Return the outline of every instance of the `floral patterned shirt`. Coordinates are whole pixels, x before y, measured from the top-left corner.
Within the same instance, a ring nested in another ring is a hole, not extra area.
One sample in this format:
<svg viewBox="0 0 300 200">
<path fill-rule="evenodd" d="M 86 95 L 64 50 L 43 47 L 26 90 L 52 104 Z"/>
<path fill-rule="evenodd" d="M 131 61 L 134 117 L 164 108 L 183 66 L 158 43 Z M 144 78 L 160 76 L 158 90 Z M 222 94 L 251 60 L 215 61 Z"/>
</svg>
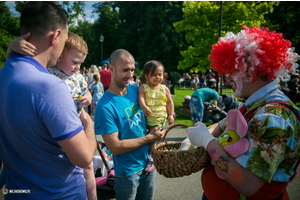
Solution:
<svg viewBox="0 0 300 200">
<path fill-rule="evenodd" d="M 257 91 L 246 100 L 245 105 L 248 111 L 259 106 L 252 117 L 247 120 L 248 126 L 248 132 L 246 136 L 249 140 L 250 146 L 246 153 L 236 158 L 236 161 L 242 166 L 253 173 L 269 182 L 273 181 L 286 182 L 289 180 L 294 173 L 294 168 L 299 157 L 300 147 L 300 124 L 294 113 L 285 106 L 278 104 L 271 104 L 261 105 L 266 102 L 271 101 L 284 101 L 296 108 L 292 101 L 279 90 L 277 83 L 273 81 Z M 227 124 L 226 118 L 219 123 L 222 130 L 225 130 Z"/>
<path fill-rule="evenodd" d="M 74 101 L 75 107 L 76 107 L 78 116 L 80 115 L 82 106 L 77 100 L 83 96 L 88 90 L 87 82 L 85 81 L 85 77 L 80 74 L 81 73 L 76 72 L 74 75 L 70 76 L 66 75 L 65 73 L 61 72 L 54 67 L 50 67 L 52 68 L 47 68 L 50 74 L 53 74 L 59 78 L 65 81 L 65 82 L 69 89 L 71 95 Z"/>
</svg>

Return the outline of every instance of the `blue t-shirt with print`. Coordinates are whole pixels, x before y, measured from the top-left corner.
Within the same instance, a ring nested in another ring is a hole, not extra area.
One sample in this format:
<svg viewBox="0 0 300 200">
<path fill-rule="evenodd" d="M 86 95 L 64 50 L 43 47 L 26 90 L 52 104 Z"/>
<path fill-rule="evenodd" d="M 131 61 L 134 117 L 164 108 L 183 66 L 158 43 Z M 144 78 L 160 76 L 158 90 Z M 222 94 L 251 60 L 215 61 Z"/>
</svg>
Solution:
<svg viewBox="0 0 300 200">
<path fill-rule="evenodd" d="M 146 123 L 143 111 L 138 103 L 138 86 L 130 85 L 127 88 L 127 92 L 124 96 L 118 95 L 114 95 L 107 90 L 99 101 L 95 111 L 95 131 L 96 135 L 102 135 L 117 132 L 119 133 L 119 139 L 122 140 L 138 138 L 145 136 L 147 134 L 146 127 Z M 146 166 L 149 149 L 149 144 L 146 144 L 141 147 L 137 149 L 130 152 L 113 156 L 115 175 L 120 177 L 124 177 L 132 175 L 137 172 L 143 170 Z"/>
</svg>

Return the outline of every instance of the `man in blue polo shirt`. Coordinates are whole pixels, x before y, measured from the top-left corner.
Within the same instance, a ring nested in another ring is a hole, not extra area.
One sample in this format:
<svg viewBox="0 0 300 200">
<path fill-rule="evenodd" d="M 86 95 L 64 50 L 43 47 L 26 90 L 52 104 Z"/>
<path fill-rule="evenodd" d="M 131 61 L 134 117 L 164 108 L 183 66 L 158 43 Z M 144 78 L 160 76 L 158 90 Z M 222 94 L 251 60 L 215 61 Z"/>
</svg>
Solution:
<svg viewBox="0 0 300 200">
<path fill-rule="evenodd" d="M 65 83 L 58 78 L 48 73 L 46 67 L 54 66 L 63 49 L 68 32 L 67 15 L 64 9 L 55 2 L 29 2 L 23 9 L 20 20 L 21 36 L 30 31 L 31 35 L 28 41 L 37 47 L 39 54 L 33 57 L 23 56 L 16 53 L 12 53 L 0 71 L 0 93 L 4 94 L 0 106 L 0 155 L 7 171 L 6 188 L 10 190 L 22 190 L 31 191 L 27 193 L 7 193 L 4 199 L 86 199 L 86 191 L 82 168 L 87 167 L 93 159 L 96 144 L 92 120 L 86 112 L 82 112 L 79 120 L 72 98 Z"/>
</svg>

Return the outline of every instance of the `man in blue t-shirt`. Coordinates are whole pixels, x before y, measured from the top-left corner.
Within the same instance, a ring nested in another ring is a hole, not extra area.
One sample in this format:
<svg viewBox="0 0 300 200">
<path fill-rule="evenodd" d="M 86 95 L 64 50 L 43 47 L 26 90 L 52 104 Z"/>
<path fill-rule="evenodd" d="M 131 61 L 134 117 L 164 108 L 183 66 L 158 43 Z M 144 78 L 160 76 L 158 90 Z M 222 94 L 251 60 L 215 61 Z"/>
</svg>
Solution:
<svg viewBox="0 0 300 200">
<path fill-rule="evenodd" d="M 214 90 L 209 88 L 203 88 L 196 90 L 191 96 L 190 102 L 191 118 L 194 124 L 198 121 L 202 122 L 203 118 L 204 108 L 203 102 L 208 102 L 213 101 L 213 103 L 216 107 L 217 106 L 217 102 L 219 98 L 219 97 L 218 93 Z"/>
<path fill-rule="evenodd" d="M 30 31 L 29 42 L 38 48 L 39 54 L 33 57 L 25 56 L 15 53 L 10 55 L 0 72 L 0 93 L 4 94 L 0 106 L 0 154 L 4 166 L 7 171 L 6 186 L 8 190 L 19 191 L 6 194 L 5 199 L 64 199 L 68 200 L 79 199 L 86 199 L 86 188 L 82 169 L 88 166 L 92 161 L 96 147 L 96 143 L 92 120 L 87 113 L 83 111 L 79 119 L 67 86 L 63 81 L 47 71 L 45 67 L 54 66 L 64 47 L 68 32 L 68 26 L 67 15 L 64 9 L 55 2 L 28 2 L 23 9 L 20 19 L 21 36 Z"/>
<path fill-rule="evenodd" d="M 111 152 L 112 152 L 115 172 L 115 183 L 116 199 L 148 199 L 150 200 L 154 198 L 156 170 L 150 173 L 143 172 L 147 162 L 147 158 L 149 150 L 149 143 L 159 141 L 163 138 L 165 131 L 161 130 L 161 126 L 157 127 L 147 135 L 145 119 L 143 111 L 138 103 L 138 86 L 133 85 L 129 85 L 130 81 L 133 76 L 135 67 L 135 61 L 132 55 L 127 51 L 123 49 L 118 49 L 113 52 L 110 57 L 110 62 L 109 69 L 111 73 L 111 83 L 109 88 L 98 102 L 95 113 L 95 131 L 96 135 L 102 135 L 104 141 Z"/>
</svg>

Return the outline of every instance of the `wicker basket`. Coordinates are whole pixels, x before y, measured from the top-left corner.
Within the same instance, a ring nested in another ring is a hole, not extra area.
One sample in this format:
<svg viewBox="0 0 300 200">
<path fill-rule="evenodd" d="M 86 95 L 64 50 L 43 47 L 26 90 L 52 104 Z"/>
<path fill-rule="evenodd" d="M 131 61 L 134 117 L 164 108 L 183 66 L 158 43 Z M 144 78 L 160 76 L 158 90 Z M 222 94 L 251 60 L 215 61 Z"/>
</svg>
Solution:
<svg viewBox="0 0 300 200">
<path fill-rule="evenodd" d="M 162 143 L 157 144 L 152 150 L 151 154 L 153 158 L 154 164 L 158 173 L 168 178 L 174 178 L 189 175 L 192 173 L 195 173 L 206 167 L 210 162 L 210 157 L 207 151 L 202 147 L 197 147 L 196 149 L 181 151 L 170 151 L 172 148 L 179 149 L 181 145 L 181 142 L 175 142 L 171 141 L 165 142 L 166 136 L 170 130 L 174 128 L 180 126 L 186 128 L 189 126 L 182 124 L 176 124 L 169 127 L 166 132 Z"/>
</svg>

